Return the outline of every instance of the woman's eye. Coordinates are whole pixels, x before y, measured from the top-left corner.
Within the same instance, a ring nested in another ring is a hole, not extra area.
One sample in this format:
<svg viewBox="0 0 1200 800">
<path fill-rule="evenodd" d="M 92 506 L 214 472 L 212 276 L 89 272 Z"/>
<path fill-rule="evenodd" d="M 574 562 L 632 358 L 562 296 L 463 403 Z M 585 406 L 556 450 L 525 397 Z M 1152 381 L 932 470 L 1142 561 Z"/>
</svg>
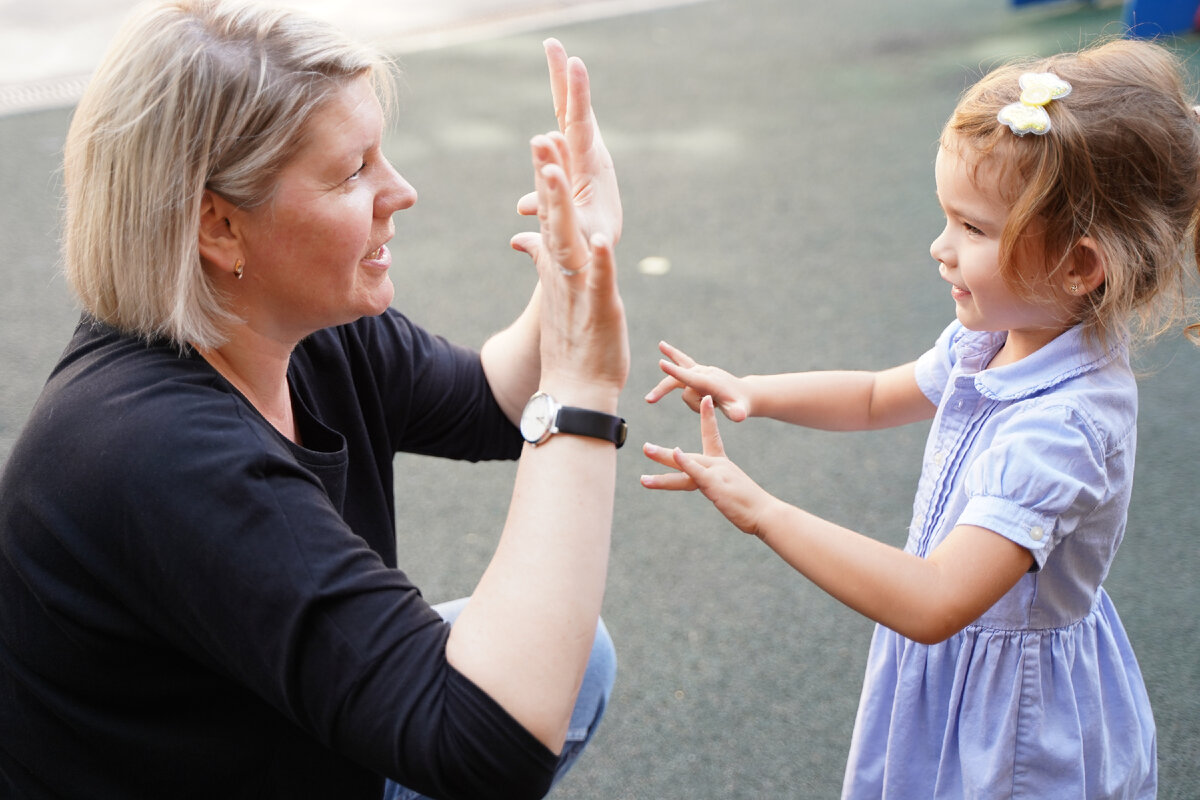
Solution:
<svg viewBox="0 0 1200 800">
<path fill-rule="evenodd" d="M 367 165 L 365 160 L 353 174 L 349 176 L 348 180 L 352 180 L 358 178 L 365 169 Z"/>
</svg>

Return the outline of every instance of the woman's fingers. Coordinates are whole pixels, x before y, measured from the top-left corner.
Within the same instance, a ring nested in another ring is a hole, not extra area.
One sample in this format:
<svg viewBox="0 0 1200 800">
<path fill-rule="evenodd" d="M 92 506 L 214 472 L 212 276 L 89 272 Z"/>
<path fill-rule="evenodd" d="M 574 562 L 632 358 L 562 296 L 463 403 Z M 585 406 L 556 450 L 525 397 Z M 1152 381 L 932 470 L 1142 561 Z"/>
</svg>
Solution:
<svg viewBox="0 0 1200 800">
<path fill-rule="evenodd" d="M 561 130 L 565 130 L 565 118 L 567 110 L 568 94 L 568 57 L 562 44 L 556 38 L 548 38 L 543 43 L 550 78 L 552 98 L 555 115 Z"/>
<path fill-rule="evenodd" d="M 559 146 L 562 139 L 560 133 L 536 137 L 531 141 L 538 199 L 538 215 L 541 226 L 542 242 L 550 257 L 564 274 L 573 275 L 585 269 L 592 258 L 577 221 L 574 206 L 570 195 L 569 180 L 563 164 L 563 152 Z"/>
<path fill-rule="evenodd" d="M 582 154 L 590 152 L 597 134 L 597 128 L 591 102 L 589 77 L 583 61 L 577 57 L 570 57 L 567 63 L 568 94 L 564 118 L 559 116 L 560 128 L 566 135 L 573 152 Z"/>
<path fill-rule="evenodd" d="M 560 133 L 566 136 L 568 129 L 580 114 L 579 105 L 580 100 L 576 93 L 578 78 L 573 81 L 569 76 L 573 70 L 565 50 L 557 39 L 551 38 L 543 42 L 547 60 L 554 111 Z M 538 196 L 536 191 L 526 194 L 518 200 L 517 212 L 522 215 L 533 215 L 537 213 Z M 587 84 L 586 68 L 584 69 L 582 86 L 578 88 L 587 103 L 586 114 L 590 116 L 590 90 Z M 591 134 L 576 127 L 574 135 L 577 141 L 586 139 L 590 147 Z M 568 141 L 564 138 L 562 148 L 564 154 L 563 163 L 567 165 L 571 156 Z M 573 59 L 581 68 L 583 63 L 578 59 Z"/>
</svg>

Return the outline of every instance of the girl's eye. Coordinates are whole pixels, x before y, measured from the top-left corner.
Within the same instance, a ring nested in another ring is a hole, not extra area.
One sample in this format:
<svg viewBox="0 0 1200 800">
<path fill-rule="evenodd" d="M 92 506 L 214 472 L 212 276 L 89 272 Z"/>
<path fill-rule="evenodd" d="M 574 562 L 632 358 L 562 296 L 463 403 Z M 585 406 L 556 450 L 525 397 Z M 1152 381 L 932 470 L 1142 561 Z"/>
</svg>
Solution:
<svg viewBox="0 0 1200 800">
<path fill-rule="evenodd" d="M 973 235 L 983 235 L 983 231 L 969 223 L 964 222 L 963 226 L 967 233 Z"/>
</svg>

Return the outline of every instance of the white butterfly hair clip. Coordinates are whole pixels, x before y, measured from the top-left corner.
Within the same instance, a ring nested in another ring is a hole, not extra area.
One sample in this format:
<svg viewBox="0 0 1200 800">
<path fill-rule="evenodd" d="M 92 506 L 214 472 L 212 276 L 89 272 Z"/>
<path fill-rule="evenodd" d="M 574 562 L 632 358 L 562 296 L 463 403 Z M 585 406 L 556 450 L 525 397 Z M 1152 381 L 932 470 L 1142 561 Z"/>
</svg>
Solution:
<svg viewBox="0 0 1200 800">
<path fill-rule="evenodd" d="M 1072 89 L 1070 84 L 1053 74 L 1054 73 L 1024 73 L 1019 80 L 1021 90 L 1020 101 L 1008 105 L 1001 109 L 997 116 L 998 121 L 1008 126 L 1015 135 L 1022 136 L 1030 132 L 1036 135 L 1045 135 L 1051 128 L 1051 120 L 1045 108 L 1052 100 L 1057 100 L 1069 95 Z"/>
</svg>

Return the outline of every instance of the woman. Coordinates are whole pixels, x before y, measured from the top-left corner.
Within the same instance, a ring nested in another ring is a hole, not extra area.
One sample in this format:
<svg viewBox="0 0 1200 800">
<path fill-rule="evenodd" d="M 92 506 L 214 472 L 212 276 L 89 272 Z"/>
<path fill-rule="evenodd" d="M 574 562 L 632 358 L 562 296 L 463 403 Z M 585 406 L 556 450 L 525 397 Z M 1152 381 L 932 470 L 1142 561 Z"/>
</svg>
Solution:
<svg viewBox="0 0 1200 800">
<path fill-rule="evenodd" d="M 540 281 L 526 310 L 477 353 L 430 335 L 390 308 L 392 214 L 413 205 L 417 196 L 380 151 L 388 75 L 383 60 L 320 23 L 284 12 L 211 0 L 176 0 L 142 10 L 120 34 L 78 106 L 65 149 L 65 268 L 85 313 L 10 456 L 0 483 L 0 791 L 4 797 L 414 797 L 539 797 L 570 763 L 602 714 L 613 676 L 612 646 L 599 623 L 612 514 L 616 451 L 624 424 L 614 415 L 630 360 L 612 253 L 622 223 L 615 179 L 591 111 L 587 72 L 554 41 L 546 45 L 561 130 L 532 140 L 536 190 L 519 207 L 540 217 L 540 232 L 516 235 L 512 245 L 532 256 Z M 521 457 L 510 512 L 494 557 L 468 603 L 434 610 L 396 566 L 391 459 L 399 450 L 472 460 Z M 535 391 L 579 409 L 558 414 L 560 436 L 538 427 L 547 402 L 541 394 L 524 418 L 525 445 L 517 423 Z"/>
</svg>

